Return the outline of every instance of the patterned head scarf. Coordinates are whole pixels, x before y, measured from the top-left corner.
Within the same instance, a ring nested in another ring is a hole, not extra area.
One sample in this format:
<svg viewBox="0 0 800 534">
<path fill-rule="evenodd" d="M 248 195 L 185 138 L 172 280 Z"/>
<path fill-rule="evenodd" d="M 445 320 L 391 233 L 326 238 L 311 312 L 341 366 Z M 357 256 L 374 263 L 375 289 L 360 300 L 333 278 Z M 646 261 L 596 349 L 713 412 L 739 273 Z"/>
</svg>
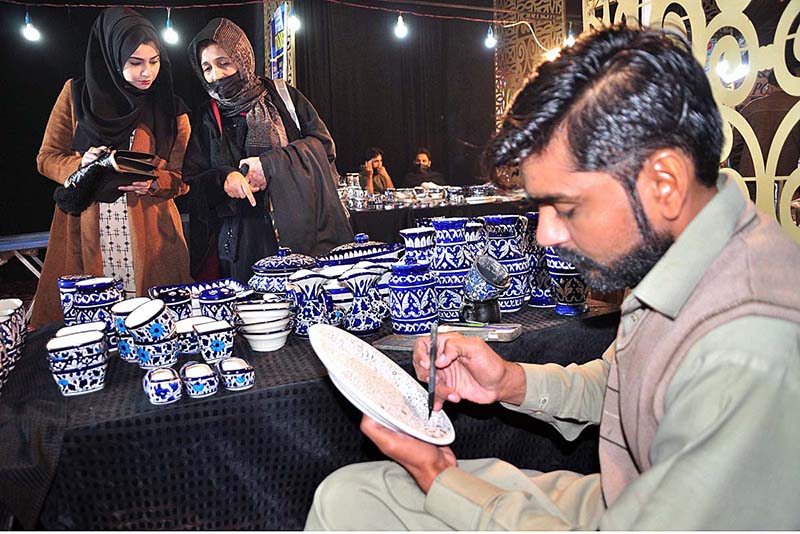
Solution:
<svg viewBox="0 0 800 534">
<path fill-rule="evenodd" d="M 288 138 L 280 115 L 261 79 L 255 73 L 255 56 L 251 43 L 241 28 L 227 18 L 214 18 L 195 37 L 189 45 L 190 63 L 206 91 L 217 103 L 222 114 L 226 116 L 234 116 L 245 113 L 248 126 L 246 145 L 250 147 L 267 148 L 284 146 L 288 144 Z M 202 70 L 200 55 L 203 49 L 200 45 L 212 40 L 226 52 L 237 67 L 241 83 L 238 91 L 225 99 L 216 92 L 213 85 L 207 82 Z"/>
</svg>

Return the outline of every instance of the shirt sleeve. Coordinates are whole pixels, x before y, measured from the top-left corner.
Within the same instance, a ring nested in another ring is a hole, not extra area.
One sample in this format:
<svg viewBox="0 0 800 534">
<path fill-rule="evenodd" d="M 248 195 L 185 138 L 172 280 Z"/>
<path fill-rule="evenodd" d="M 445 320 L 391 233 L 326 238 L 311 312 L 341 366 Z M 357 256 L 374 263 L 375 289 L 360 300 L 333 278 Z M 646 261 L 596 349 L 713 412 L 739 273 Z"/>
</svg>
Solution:
<svg viewBox="0 0 800 534">
<path fill-rule="evenodd" d="M 520 364 L 525 372 L 526 380 L 526 393 L 522 404 L 518 406 L 507 403 L 500 403 L 506 408 L 526 414 L 552 425 L 568 440 L 575 440 L 584 428 L 593 424 L 599 424 L 610 363 L 614 356 L 614 346 L 613 342 L 600 358 L 580 365 L 572 364 L 565 367 L 557 364 Z"/>
<path fill-rule="evenodd" d="M 800 427 L 797 423 L 797 409 L 800 404 L 800 325 L 766 317 L 746 317 L 716 328 L 695 344 L 678 369 L 665 395 L 664 413 L 650 450 L 651 468 L 626 488 L 602 517 L 601 528 L 619 530 L 772 530 L 795 529 L 800 523 L 797 501 L 800 490 L 800 455 L 796 449 L 800 440 Z"/>
<path fill-rule="evenodd" d="M 61 184 L 80 167 L 82 156 L 72 149 L 74 123 L 73 118 L 71 80 L 68 80 L 63 87 L 51 112 L 39 152 L 36 159 L 39 173 L 56 182 Z"/>
</svg>

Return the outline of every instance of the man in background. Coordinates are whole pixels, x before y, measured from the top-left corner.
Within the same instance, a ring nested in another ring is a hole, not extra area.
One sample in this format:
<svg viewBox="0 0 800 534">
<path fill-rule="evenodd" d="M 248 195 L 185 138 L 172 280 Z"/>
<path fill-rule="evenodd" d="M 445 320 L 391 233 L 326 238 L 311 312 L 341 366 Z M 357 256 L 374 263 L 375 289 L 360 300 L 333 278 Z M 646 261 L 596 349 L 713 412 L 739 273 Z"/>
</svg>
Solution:
<svg viewBox="0 0 800 534">
<path fill-rule="evenodd" d="M 414 167 L 412 171 L 407 173 L 403 179 L 402 186 L 408 188 L 419 186 L 426 182 L 433 183 L 440 185 L 446 185 L 447 183 L 443 175 L 436 171 L 431 170 L 432 161 L 430 152 L 426 147 L 421 147 L 417 149 L 413 163 Z"/>
</svg>

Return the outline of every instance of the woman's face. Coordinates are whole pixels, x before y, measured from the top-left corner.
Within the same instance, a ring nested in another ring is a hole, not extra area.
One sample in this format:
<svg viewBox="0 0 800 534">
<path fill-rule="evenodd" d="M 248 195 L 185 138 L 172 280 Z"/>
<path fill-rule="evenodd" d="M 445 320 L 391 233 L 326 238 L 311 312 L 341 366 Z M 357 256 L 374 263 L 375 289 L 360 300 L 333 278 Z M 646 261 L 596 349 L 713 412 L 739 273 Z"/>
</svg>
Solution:
<svg viewBox="0 0 800 534">
<path fill-rule="evenodd" d="M 205 80 L 209 83 L 225 78 L 238 72 L 238 69 L 225 50 L 214 42 L 202 50 L 200 57 L 201 67 Z"/>
<path fill-rule="evenodd" d="M 122 74 L 124 79 L 133 86 L 142 90 L 146 90 L 150 88 L 158 76 L 160 69 L 160 55 L 158 50 L 153 42 L 141 44 L 126 61 L 123 67 Z"/>
</svg>

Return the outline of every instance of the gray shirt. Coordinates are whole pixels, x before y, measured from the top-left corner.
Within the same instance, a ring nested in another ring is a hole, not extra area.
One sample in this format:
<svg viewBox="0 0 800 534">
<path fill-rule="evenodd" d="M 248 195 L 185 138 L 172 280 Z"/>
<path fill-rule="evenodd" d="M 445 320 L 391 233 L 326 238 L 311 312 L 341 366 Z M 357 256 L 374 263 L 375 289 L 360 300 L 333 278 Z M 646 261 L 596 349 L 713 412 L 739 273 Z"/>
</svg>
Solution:
<svg viewBox="0 0 800 534">
<path fill-rule="evenodd" d="M 603 505 L 598 475 L 581 476 L 571 473 L 532 474 L 531 479 L 541 492 L 503 490 L 456 467 L 440 473 L 426 497 L 425 509 L 456 529 L 618 529 L 775 529 L 800 527 L 797 499 L 800 494 L 800 432 L 796 412 L 800 402 L 800 324 L 766 317 L 746 316 L 717 327 L 695 343 L 673 377 L 664 400 L 664 414 L 650 450 L 651 467 L 627 487 L 609 509 Z M 721 180 L 720 191 L 687 227 L 667 253 L 623 302 L 620 335 L 632 327 L 645 308 L 670 315 L 678 312 L 699 279 L 729 239 L 745 202 L 737 183 Z M 550 423 L 568 439 L 574 439 L 584 427 L 600 422 L 609 363 L 614 356 L 613 344 L 600 359 L 581 365 L 524 365 L 527 393 L 521 406 L 505 406 Z"/>
</svg>

